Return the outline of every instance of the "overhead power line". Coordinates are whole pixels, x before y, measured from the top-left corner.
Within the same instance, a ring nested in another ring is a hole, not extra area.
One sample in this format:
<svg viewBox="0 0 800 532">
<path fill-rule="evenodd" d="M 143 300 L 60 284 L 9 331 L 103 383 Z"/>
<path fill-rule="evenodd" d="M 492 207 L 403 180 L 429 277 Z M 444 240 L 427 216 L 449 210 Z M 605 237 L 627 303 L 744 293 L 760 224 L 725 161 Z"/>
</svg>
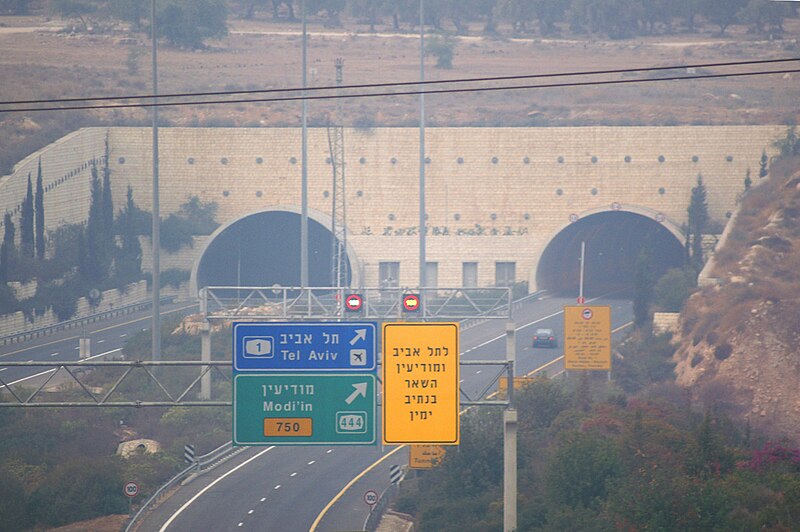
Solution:
<svg viewBox="0 0 800 532">
<path fill-rule="evenodd" d="M 688 69 L 759 65 L 800 61 L 800 58 L 780 58 L 775 59 L 689 64 L 654 67 L 644 67 L 620 69 L 609 69 L 552 73 L 486 77 L 464 78 L 418 81 L 339 85 L 311 87 L 296 87 L 281 89 L 258 89 L 227 91 L 191 92 L 160 94 L 156 96 L 151 94 L 98 97 L 84 97 L 49 99 L 0 101 L 0 105 L 24 105 L 85 102 L 94 101 L 112 101 L 163 98 L 178 98 L 251 94 L 264 94 L 285 92 L 339 90 L 348 89 L 360 89 L 448 84 L 507 81 L 593 75 L 622 74 L 640 72 L 651 72 Z"/>
<path fill-rule="evenodd" d="M 422 94 L 449 94 L 511 90 L 527 90 L 551 88 L 565 88 L 673 81 L 696 80 L 732 77 L 771 75 L 798 73 L 800 69 L 783 69 L 779 70 L 699 74 L 645 78 L 518 85 L 503 85 L 484 87 L 466 87 L 442 89 L 352 93 L 348 94 L 321 94 L 259 98 L 220 99 L 159 102 L 149 102 L 41 107 L 21 107 L 0 109 L 0 113 L 50 111 L 143 108 L 177 106 L 283 102 L 417 95 Z M 777 59 L 673 66 L 599 70 L 576 72 L 439 80 L 420 82 L 401 82 L 349 85 L 340 88 L 363 89 L 445 84 L 482 83 L 531 79 L 602 75 L 720 67 L 747 66 L 775 63 L 798 62 L 800 58 Z M 151 95 L 16 101 L 0 102 L 0 105 L 22 105 L 100 101 L 113 101 L 137 99 L 191 98 L 205 96 L 253 95 L 258 94 L 303 91 L 302 87 L 286 89 L 269 89 L 238 91 L 179 93 L 155 96 Z M 305 91 L 321 91 L 338 88 L 333 87 L 307 87 Z"/>
</svg>

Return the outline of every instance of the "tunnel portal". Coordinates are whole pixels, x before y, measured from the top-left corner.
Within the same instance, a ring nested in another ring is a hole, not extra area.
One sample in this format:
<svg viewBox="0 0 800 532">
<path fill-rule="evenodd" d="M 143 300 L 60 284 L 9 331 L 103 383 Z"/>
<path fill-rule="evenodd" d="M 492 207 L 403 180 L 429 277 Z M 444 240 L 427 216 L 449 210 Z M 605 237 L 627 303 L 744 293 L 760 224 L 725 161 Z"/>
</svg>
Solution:
<svg viewBox="0 0 800 532">
<path fill-rule="evenodd" d="M 248 215 L 219 230 L 211 239 L 200 259 L 196 274 L 197 288 L 208 286 L 238 286 L 263 287 L 276 285 L 294 287 L 300 286 L 300 247 L 301 217 L 299 213 L 277 210 L 272 210 Z M 333 285 L 331 278 L 332 249 L 334 238 L 330 230 L 319 222 L 309 217 L 308 222 L 308 247 L 309 287 L 325 287 Z M 349 257 L 345 260 L 346 276 L 346 285 L 350 284 L 352 278 Z"/>
<path fill-rule="evenodd" d="M 684 263 L 684 247 L 675 234 L 661 224 L 648 217 L 630 212 L 612 211 L 592 214 L 569 225 L 554 237 L 547 246 L 540 259 L 536 275 L 537 287 L 559 295 L 568 296 L 578 296 L 579 288 L 581 242 L 585 242 L 584 297 L 592 298 L 615 290 L 632 295 L 636 258 L 646 246 L 650 246 L 655 278 L 659 278 L 670 268 L 681 267 Z"/>
</svg>

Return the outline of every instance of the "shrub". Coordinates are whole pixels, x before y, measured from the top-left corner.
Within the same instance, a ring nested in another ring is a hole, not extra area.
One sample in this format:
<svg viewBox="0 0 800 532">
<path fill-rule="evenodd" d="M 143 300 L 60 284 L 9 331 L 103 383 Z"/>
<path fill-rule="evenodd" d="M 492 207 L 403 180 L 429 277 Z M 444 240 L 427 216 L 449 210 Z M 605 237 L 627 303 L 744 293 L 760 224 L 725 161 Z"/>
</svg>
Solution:
<svg viewBox="0 0 800 532">
<path fill-rule="evenodd" d="M 665 311 L 670 312 L 680 312 L 685 302 L 694 290 L 695 282 L 695 275 L 693 270 L 673 268 L 667 271 L 658 281 L 654 289 L 654 303 Z"/>
<path fill-rule="evenodd" d="M 185 270 L 177 269 L 169 269 L 162 272 L 159 277 L 161 287 L 171 286 L 176 289 L 180 287 L 181 283 L 190 279 L 190 272 Z"/>
<path fill-rule="evenodd" d="M 436 67 L 444 69 L 451 69 L 454 53 L 455 42 L 453 38 L 449 36 L 445 36 L 435 35 L 429 39 L 425 46 L 425 55 L 431 55 L 437 58 Z"/>
<path fill-rule="evenodd" d="M 41 523 L 52 526 L 57 526 L 76 521 L 85 520 L 98 516 L 125 513 L 129 507 L 120 487 L 124 483 L 120 461 L 115 458 L 99 460 L 95 458 L 70 462 L 56 467 L 39 488 L 32 493 L 28 507 L 28 513 Z"/>
<path fill-rule="evenodd" d="M 723 343 L 723 344 L 716 346 L 714 350 L 714 356 L 719 360 L 725 360 L 731 356 L 733 349 L 731 345 L 727 343 Z"/>
</svg>

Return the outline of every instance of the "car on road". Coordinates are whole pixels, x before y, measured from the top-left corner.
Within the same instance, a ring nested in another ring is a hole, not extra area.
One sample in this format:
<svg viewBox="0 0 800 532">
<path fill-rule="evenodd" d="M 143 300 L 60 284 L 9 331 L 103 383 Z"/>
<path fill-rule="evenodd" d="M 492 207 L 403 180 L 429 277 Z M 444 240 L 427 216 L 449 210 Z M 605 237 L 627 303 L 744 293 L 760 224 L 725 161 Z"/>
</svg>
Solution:
<svg viewBox="0 0 800 532">
<path fill-rule="evenodd" d="M 532 343 L 533 347 L 543 347 L 554 348 L 558 346 L 558 342 L 554 332 L 552 329 L 538 329 L 534 332 Z"/>
</svg>

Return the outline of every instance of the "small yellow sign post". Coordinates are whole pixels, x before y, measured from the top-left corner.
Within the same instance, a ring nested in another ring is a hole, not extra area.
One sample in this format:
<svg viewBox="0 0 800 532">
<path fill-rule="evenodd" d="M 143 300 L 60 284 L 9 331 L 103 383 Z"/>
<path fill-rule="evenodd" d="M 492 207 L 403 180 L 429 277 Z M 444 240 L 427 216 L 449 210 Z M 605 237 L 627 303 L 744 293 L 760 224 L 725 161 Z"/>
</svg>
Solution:
<svg viewBox="0 0 800 532">
<path fill-rule="evenodd" d="M 564 366 L 566 370 L 598 370 L 609 371 L 611 367 L 611 310 L 609 306 L 564 306 Z"/>
<path fill-rule="evenodd" d="M 437 467 L 444 456 L 446 451 L 444 446 L 434 445 L 411 445 L 409 453 L 409 467 L 413 469 L 431 469 Z"/>
<path fill-rule="evenodd" d="M 447 322 L 428 323 L 414 322 L 398 322 L 383 324 L 383 443 L 388 444 L 425 444 L 458 445 L 460 436 L 459 395 L 459 324 Z"/>
<path fill-rule="evenodd" d="M 524 376 L 517 377 L 514 377 L 514 390 L 517 391 L 529 385 L 535 381 L 536 377 Z M 507 397 L 508 380 L 505 377 L 498 379 L 498 391 L 497 395 L 499 399 L 506 399 Z"/>
</svg>

